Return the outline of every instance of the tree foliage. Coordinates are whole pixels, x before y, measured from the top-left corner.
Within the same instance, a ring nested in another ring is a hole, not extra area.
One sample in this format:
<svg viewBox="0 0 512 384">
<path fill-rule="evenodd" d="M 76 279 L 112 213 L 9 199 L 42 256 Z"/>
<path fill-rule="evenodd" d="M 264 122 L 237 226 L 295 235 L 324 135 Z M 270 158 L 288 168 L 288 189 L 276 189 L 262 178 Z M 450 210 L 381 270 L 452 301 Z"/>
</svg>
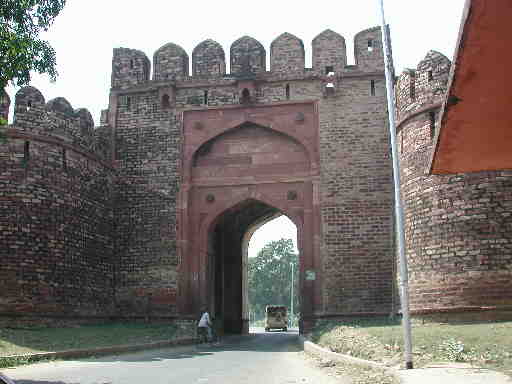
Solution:
<svg viewBox="0 0 512 384">
<path fill-rule="evenodd" d="M 66 0 L 0 0 L 0 89 L 3 89 L 10 81 L 15 85 L 24 85 L 30 82 L 30 71 L 49 74 L 51 80 L 55 80 L 57 74 L 55 52 L 48 42 L 39 38 L 40 32 L 47 31 L 54 19 L 64 7 Z"/>
<path fill-rule="evenodd" d="M 298 312 L 298 257 L 294 250 L 292 239 L 281 239 L 266 244 L 260 251 L 256 257 L 249 258 L 248 271 L 249 308 L 254 317 L 258 319 L 263 318 L 266 305 L 285 305 L 290 308 L 291 288 L 291 278 L 292 264 L 294 271 L 294 312 Z"/>
</svg>

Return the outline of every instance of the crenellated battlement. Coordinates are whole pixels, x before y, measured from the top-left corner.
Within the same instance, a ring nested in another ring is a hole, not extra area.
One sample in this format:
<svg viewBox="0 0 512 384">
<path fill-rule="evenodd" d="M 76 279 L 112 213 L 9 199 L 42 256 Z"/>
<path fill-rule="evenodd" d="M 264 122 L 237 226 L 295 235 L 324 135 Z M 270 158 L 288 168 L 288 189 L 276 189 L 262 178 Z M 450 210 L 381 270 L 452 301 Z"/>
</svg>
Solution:
<svg viewBox="0 0 512 384">
<path fill-rule="evenodd" d="M 431 50 L 419 64 L 416 69 L 406 69 L 400 75 L 395 85 L 397 105 L 396 105 L 398 120 L 405 118 L 408 114 L 434 104 L 440 103 L 445 95 L 446 89 L 451 63 L 447 57 L 436 51 Z"/>
<path fill-rule="evenodd" d="M 104 138 L 100 137 L 99 131 L 94 129 L 94 121 L 89 111 L 84 108 L 74 109 L 70 103 L 63 97 L 58 97 L 46 102 L 44 96 L 36 87 L 27 86 L 22 88 L 16 93 L 14 107 L 14 122 L 9 128 L 22 134 L 28 138 L 48 138 L 61 143 L 67 147 L 71 146 L 79 150 L 104 159 L 109 159 L 110 149 L 106 147 Z M 100 134 L 105 135 L 105 127 Z"/>
<path fill-rule="evenodd" d="M 318 76 L 324 76 L 331 72 L 337 73 L 350 72 L 382 72 L 384 68 L 382 49 L 381 27 L 374 27 L 360 32 L 354 37 L 355 66 L 347 66 L 346 44 L 344 37 L 329 29 L 325 30 L 312 40 L 312 69 L 305 68 L 305 52 L 303 40 L 286 31 L 271 42 L 270 49 L 270 67 L 268 72 L 266 66 L 266 51 L 262 44 L 252 37 L 244 36 L 233 42 L 230 48 L 230 78 L 250 78 L 266 75 L 281 77 L 288 76 L 292 78 Z M 224 78 L 227 74 L 226 55 L 220 43 L 208 38 L 196 46 L 192 53 L 192 70 L 189 74 L 189 56 L 183 48 L 174 43 L 166 43 L 153 54 L 153 70 L 152 81 L 214 80 Z M 113 55 L 111 88 L 116 89 L 125 89 L 150 82 L 150 62 L 146 54 L 138 50 L 125 48 L 116 48 Z"/>
</svg>

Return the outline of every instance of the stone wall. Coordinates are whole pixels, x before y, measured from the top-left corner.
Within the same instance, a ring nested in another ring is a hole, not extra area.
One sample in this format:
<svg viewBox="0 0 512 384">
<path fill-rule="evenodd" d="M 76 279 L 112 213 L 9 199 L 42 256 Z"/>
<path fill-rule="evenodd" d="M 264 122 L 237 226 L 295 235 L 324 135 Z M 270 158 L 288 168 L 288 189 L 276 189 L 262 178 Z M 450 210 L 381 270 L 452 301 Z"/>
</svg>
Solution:
<svg viewBox="0 0 512 384">
<path fill-rule="evenodd" d="M 1 314 L 72 317 L 105 317 L 113 314 L 113 210 L 111 197 L 114 183 L 113 169 L 104 157 L 108 152 L 97 140 L 89 112 L 84 109 L 74 110 L 64 98 L 57 98 L 46 103 L 40 92 L 31 86 L 18 90 L 15 101 L 15 122 L 8 127 L 8 141 L 0 146 L 0 256 L 2 263 L 0 270 L 0 310 Z"/>
<path fill-rule="evenodd" d="M 397 85 L 398 142 L 400 150 L 403 193 L 405 208 L 405 222 L 411 305 L 412 313 L 418 315 L 443 312 L 478 311 L 473 314 L 481 317 L 480 310 L 496 308 L 496 314 L 502 309 L 511 309 L 512 302 L 512 171 L 482 172 L 437 176 L 427 174 L 442 101 L 444 97 L 450 65 L 449 59 L 432 50 L 415 70 L 408 70 L 400 76 Z M 506 311 L 496 316 L 506 316 Z M 508 311 L 508 317 L 512 317 L 512 313 Z"/>
<path fill-rule="evenodd" d="M 179 120 L 174 109 L 162 104 L 162 98 L 172 92 L 164 88 L 161 98 L 157 90 L 126 95 L 122 94 L 116 95 L 115 141 L 116 145 L 115 160 L 119 175 L 116 197 L 116 220 L 117 226 L 116 249 L 117 257 L 116 280 L 116 299 L 120 312 L 125 316 L 147 314 L 145 313 L 166 315 L 175 313 L 177 280 L 176 227 L 176 202 L 180 178 L 179 174 L 180 142 Z"/>
<path fill-rule="evenodd" d="M 266 71 L 264 59 L 266 53 L 260 43 L 249 37 L 240 38 L 231 47 L 232 76 L 218 77 L 226 72 L 224 53 L 218 43 L 208 40 L 198 45 L 192 54 L 193 76 L 164 80 L 155 73 L 154 80 L 125 89 L 114 87 L 111 94 L 110 121 L 116 132 L 116 161 L 120 175 L 117 205 L 119 257 L 118 298 L 124 311 L 143 311 L 155 296 L 160 296 L 161 312 L 175 313 L 173 301 L 179 293 L 176 277 L 179 273 L 179 262 L 176 258 L 175 243 L 179 238 L 176 229 L 176 214 L 179 191 L 187 189 L 180 179 L 184 173 L 181 165 L 181 114 L 187 110 L 253 105 L 313 100 L 318 104 L 318 142 L 313 144 L 320 153 L 320 178 L 316 181 L 315 198 L 320 210 L 322 235 L 316 242 L 322 262 L 317 273 L 323 284 L 318 289 L 322 304 L 315 309 L 315 314 L 388 313 L 392 311 L 394 262 L 392 227 L 392 189 L 386 114 L 385 87 L 379 28 L 373 28 L 356 35 L 356 51 L 359 65 L 347 67 L 344 38 L 332 31 L 324 31 L 313 41 L 314 71 L 304 68 L 304 47 L 301 40 L 288 33 L 282 34 L 271 44 L 271 69 Z M 119 62 L 115 55 L 113 65 L 121 73 L 129 73 L 128 61 Z M 161 48 L 155 55 L 160 63 L 174 62 Z M 334 75 L 326 78 L 326 67 L 332 67 Z M 325 87 L 329 81 L 336 86 L 332 91 Z M 199 124 L 195 131 L 198 136 L 204 135 Z M 168 54 L 184 57 L 182 50 Z M 367 49 L 368 40 L 372 40 L 373 50 Z M 169 95 L 165 108 L 163 100 L 164 95 Z"/>
</svg>

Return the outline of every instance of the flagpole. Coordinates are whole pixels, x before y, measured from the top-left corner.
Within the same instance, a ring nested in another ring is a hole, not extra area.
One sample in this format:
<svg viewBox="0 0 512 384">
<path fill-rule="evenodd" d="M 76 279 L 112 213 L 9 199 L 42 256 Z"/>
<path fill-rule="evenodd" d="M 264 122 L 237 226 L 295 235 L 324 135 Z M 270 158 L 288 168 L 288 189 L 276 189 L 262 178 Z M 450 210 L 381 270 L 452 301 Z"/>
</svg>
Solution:
<svg viewBox="0 0 512 384">
<path fill-rule="evenodd" d="M 384 9 L 384 0 L 380 0 L 380 6 L 382 23 L 381 27 L 383 46 L 388 107 L 389 124 L 393 166 L 396 228 L 398 233 L 398 241 L 400 272 L 401 305 L 404 336 L 404 341 L 405 369 L 413 369 L 412 353 L 411 326 L 409 312 L 408 277 L 407 262 L 405 250 L 404 214 L 401 196 L 400 177 L 400 169 L 396 144 L 395 110 L 392 62 L 388 30 L 385 20 Z"/>
</svg>

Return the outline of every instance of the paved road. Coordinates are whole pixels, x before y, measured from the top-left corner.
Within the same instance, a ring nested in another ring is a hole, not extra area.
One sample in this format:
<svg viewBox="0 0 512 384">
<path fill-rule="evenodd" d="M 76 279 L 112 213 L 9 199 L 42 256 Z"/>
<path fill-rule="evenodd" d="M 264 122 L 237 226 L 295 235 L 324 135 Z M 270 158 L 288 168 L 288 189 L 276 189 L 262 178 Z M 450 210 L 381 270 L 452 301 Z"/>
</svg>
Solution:
<svg viewBox="0 0 512 384">
<path fill-rule="evenodd" d="M 46 363 L 4 370 L 5 374 L 15 380 L 17 384 L 140 384 L 188 384 L 257 384 L 332 384 L 340 382 L 320 371 L 304 358 L 298 345 L 296 332 L 281 333 L 277 332 L 266 333 L 260 332 L 245 336 L 234 336 L 225 338 L 220 346 L 198 347 L 194 346 L 164 349 L 92 359 Z"/>
</svg>

